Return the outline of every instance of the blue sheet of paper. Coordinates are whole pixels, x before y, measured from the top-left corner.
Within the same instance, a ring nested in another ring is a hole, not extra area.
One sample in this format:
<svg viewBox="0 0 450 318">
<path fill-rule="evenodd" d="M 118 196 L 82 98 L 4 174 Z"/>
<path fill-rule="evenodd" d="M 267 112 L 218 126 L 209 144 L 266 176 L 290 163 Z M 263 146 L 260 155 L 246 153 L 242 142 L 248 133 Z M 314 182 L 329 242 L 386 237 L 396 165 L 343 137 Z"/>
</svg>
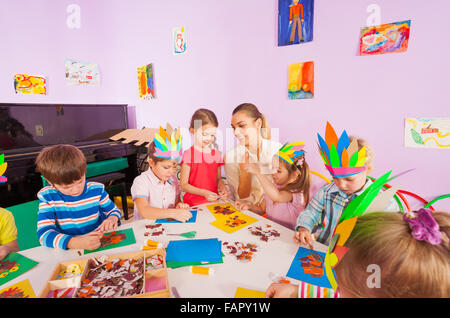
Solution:
<svg viewBox="0 0 450 318">
<path fill-rule="evenodd" d="M 190 210 L 192 217 L 187 221 L 185 223 L 194 223 L 196 222 L 197 212 L 196 210 Z M 157 223 L 183 223 L 177 220 L 159 219 L 158 219 L 154 222 Z"/>
<path fill-rule="evenodd" d="M 166 261 L 180 261 L 203 262 L 222 262 L 221 243 L 217 238 L 213 239 L 201 239 L 179 240 L 170 241 L 167 248 Z"/>
<path fill-rule="evenodd" d="M 324 253 L 301 247 L 300 246 L 292 262 L 288 272 L 286 276 L 314 285 L 327 288 L 332 288 L 330 284 L 326 275 L 324 261 L 326 253 Z"/>
</svg>

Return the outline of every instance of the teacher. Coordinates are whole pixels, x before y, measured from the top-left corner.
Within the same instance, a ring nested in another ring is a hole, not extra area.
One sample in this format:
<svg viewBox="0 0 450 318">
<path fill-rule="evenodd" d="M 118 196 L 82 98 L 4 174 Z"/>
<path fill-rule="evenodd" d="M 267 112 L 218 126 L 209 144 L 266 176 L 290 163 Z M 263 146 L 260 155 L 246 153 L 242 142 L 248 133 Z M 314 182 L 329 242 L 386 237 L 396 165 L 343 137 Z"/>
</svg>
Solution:
<svg viewBox="0 0 450 318">
<path fill-rule="evenodd" d="M 244 163 L 258 163 L 261 173 L 271 176 L 272 172 L 272 161 L 273 157 L 282 146 L 279 142 L 270 140 L 270 130 L 265 116 L 260 112 L 256 106 L 250 103 L 245 103 L 236 107 L 233 112 L 231 123 L 235 136 L 238 140 L 239 144 L 225 154 L 225 172 L 230 191 L 235 200 L 244 200 L 254 204 L 260 203 L 264 196 L 264 192 L 262 187 L 255 175 L 250 174 L 243 169 Z"/>
</svg>

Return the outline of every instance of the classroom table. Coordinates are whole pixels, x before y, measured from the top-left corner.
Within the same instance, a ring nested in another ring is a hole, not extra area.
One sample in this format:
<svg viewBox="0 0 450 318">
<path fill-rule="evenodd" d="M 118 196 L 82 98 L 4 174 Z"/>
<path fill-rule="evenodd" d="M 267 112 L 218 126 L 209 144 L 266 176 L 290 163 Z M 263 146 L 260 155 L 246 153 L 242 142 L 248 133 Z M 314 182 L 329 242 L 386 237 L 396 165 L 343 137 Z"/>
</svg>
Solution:
<svg viewBox="0 0 450 318">
<path fill-rule="evenodd" d="M 181 233 L 191 231 L 197 231 L 195 239 L 217 238 L 223 242 L 242 242 L 255 243 L 258 247 L 258 251 L 250 262 L 240 262 L 234 256 L 229 255 L 222 246 L 223 255 L 223 263 L 206 265 L 214 269 L 214 276 L 190 273 L 190 267 L 168 268 L 168 279 L 170 289 L 175 286 L 180 298 L 233 298 L 238 287 L 261 291 L 265 291 L 272 282 L 271 276 L 285 276 L 300 245 L 294 241 L 294 231 L 289 229 L 247 210 L 240 211 L 259 220 L 246 227 L 230 234 L 223 231 L 210 224 L 215 218 L 204 205 L 198 207 L 197 219 L 195 223 L 163 223 L 167 233 Z M 155 220 L 140 220 L 121 225 L 117 230 L 132 228 L 136 239 L 136 244 L 111 249 L 80 256 L 76 250 L 61 250 L 41 246 L 18 252 L 21 254 L 40 263 L 29 271 L 1 286 L 2 289 L 26 279 L 30 282 L 37 297 L 41 292 L 58 262 L 89 258 L 102 255 L 111 255 L 139 251 L 148 239 L 156 240 L 166 244 L 171 240 L 186 240 L 186 238 L 175 236 L 144 237 L 145 225 L 155 223 Z M 261 225 L 265 227 L 267 223 L 280 233 L 280 237 L 268 242 L 261 241 L 259 237 L 251 234 L 247 227 Z M 313 241 L 314 249 L 321 252 L 326 252 L 327 246 Z M 290 282 L 298 285 L 298 281 L 289 277 Z M 175 297 L 172 290 L 171 297 Z"/>
</svg>

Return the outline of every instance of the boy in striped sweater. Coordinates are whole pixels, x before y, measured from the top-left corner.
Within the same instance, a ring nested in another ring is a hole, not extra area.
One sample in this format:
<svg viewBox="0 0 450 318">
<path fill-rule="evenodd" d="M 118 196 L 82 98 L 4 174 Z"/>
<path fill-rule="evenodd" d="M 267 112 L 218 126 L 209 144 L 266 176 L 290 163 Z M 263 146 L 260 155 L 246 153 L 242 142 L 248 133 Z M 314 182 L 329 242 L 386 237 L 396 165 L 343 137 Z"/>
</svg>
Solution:
<svg viewBox="0 0 450 318">
<path fill-rule="evenodd" d="M 36 160 L 37 169 L 50 185 L 40 190 L 38 194 L 39 208 L 37 223 L 37 235 L 42 246 L 64 249 L 79 249 L 94 250 L 101 246 L 100 240 L 104 232 L 113 230 L 120 224 L 121 212 L 110 199 L 102 183 L 86 182 L 86 169 L 87 165 L 85 156 L 79 149 L 71 145 L 58 145 L 44 148 L 38 156 Z"/>
</svg>

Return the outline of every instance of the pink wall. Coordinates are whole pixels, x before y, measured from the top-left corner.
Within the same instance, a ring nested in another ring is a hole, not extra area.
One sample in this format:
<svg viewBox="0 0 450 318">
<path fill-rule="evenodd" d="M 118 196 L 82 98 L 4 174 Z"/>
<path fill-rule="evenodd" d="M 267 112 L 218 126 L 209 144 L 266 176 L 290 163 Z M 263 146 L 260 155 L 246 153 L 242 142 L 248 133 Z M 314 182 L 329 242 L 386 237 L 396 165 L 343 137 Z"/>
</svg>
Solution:
<svg viewBox="0 0 450 318">
<path fill-rule="evenodd" d="M 2 47 L 0 54 L 0 102 L 87 103 L 125 103 L 135 106 L 137 127 L 155 127 L 169 120 L 174 125 L 187 126 L 194 109 L 204 106 L 215 111 L 220 120 L 220 128 L 230 128 L 231 110 L 239 104 L 248 101 L 257 105 L 267 116 L 272 127 L 280 129 L 280 142 L 299 140 L 307 141 L 308 161 L 314 170 L 325 173 L 315 146 L 317 132 L 324 133 L 326 120 L 330 120 L 339 133 L 345 128 L 351 134 L 367 138 L 376 153 L 374 177 L 392 168 L 395 173 L 412 168 L 417 170 L 398 179 L 395 184 L 429 199 L 450 192 L 450 150 L 404 148 L 404 117 L 450 117 L 448 98 L 450 75 L 449 45 L 446 39 L 450 24 L 448 17 L 450 3 L 445 0 L 434 0 L 432 4 L 421 0 L 377 0 L 315 1 L 313 42 L 287 47 L 277 47 L 277 0 L 229 0 L 225 1 L 183 0 L 136 0 L 130 1 L 108 0 L 42 0 L 14 2 L 2 0 L 0 8 L 0 36 Z M 368 15 L 366 8 L 372 2 L 381 6 L 381 24 L 411 19 L 411 32 L 408 52 L 375 56 L 356 56 L 360 27 L 365 26 Z M 288 100 L 287 95 L 287 67 L 290 62 L 315 61 L 315 97 L 310 100 Z M 70 58 L 98 63 L 101 73 L 101 87 L 68 87 L 64 81 L 64 58 Z M 13 75 L 20 72 L 47 76 L 48 96 L 15 95 L 13 88 Z M 136 67 L 153 62 L 157 98 L 147 102 L 138 99 Z M 184 25 L 187 29 L 188 47 L 185 55 L 173 56 L 172 51 L 172 27 Z M 75 2 L 81 6 L 81 29 L 68 29 L 66 25 L 66 6 Z M 450 210 L 450 199 L 438 202 L 434 207 Z"/>
</svg>

